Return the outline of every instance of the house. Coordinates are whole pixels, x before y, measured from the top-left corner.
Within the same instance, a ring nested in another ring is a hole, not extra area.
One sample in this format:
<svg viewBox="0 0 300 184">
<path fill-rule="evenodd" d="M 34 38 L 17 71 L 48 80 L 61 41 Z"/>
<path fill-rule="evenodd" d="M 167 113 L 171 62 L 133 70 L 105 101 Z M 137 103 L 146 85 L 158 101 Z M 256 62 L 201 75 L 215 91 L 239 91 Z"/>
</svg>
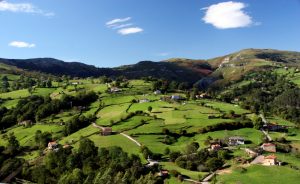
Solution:
<svg viewBox="0 0 300 184">
<path fill-rule="evenodd" d="M 51 141 L 53 142 L 49 142 L 48 145 L 48 149 L 50 150 L 54 150 L 58 148 L 58 143 L 55 141 Z"/>
<path fill-rule="evenodd" d="M 254 158 L 258 156 L 259 154 L 260 156 L 259 152 L 253 149 L 247 148 L 245 148 L 245 152 L 252 158 Z"/>
<path fill-rule="evenodd" d="M 277 159 L 276 155 L 267 155 L 269 156 L 265 156 L 263 161 L 262 164 L 263 165 L 269 166 L 274 165 L 278 165 Z"/>
<path fill-rule="evenodd" d="M 221 145 L 217 143 L 213 143 L 212 145 L 211 143 L 210 149 L 214 151 L 217 151 L 221 149 L 223 147 Z"/>
<path fill-rule="evenodd" d="M 72 146 L 68 144 L 66 144 L 62 147 L 65 149 L 72 148 Z"/>
<path fill-rule="evenodd" d="M 228 142 L 229 145 L 232 146 L 242 145 L 246 143 L 244 143 L 245 141 L 246 140 L 242 137 L 236 136 L 232 136 L 234 137 L 229 137 Z"/>
<path fill-rule="evenodd" d="M 265 143 L 261 145 L 261 147 L 264 151 L 268 152 L 272 152 L 275 153 L 276 151 L 276 145 L 271 143 Z"/>
<path fill-rule="evenodd" d="M 169 173 L 167 170 L 161 170 L 160 173 L 159 171 L 157 175 L 161 177 L 167 177 Z"/>
<path fill-rule="evenodd" d="M 111 93 L 114 93 L 122 91 L 122 89 L 115 87 L 111 87 L 110 90 Z"/>
<path fill-rule="evenodd" d="M 138 103 L 143 103 L 150 102 L 150 100 L 148 99 L 142 99 L 138 101 L 140 102 Z"/>
<path fill-rule="evenodd" d="M 32 125 L 34 123 L 30 120 L 24 120 L 26 121 L 19 122 L 18 125 L 21 125 L 27 127 Z"/>
<path fill-rule="evenodd" d="M 155 160 L 152 160 L 152 159 L 148 157 L 147 159 L 148 163 L 149 164 L 146 164 L 147 167 L 151 167 L 157 165 L 159 165 L 159 162 Z"/>
<path fill-rule="evenodd" d="M 157 90 L 155 91 L 154 92 L 155 95 L 160 95 L 161 93 L 161 91 L 159 90 Z"/>
<path fill-rule="evenodd" d="M 178 100 L 182 99 L 181 96 L 177 95 L 172 95 L 171 98 L 173 100 Z"/>
<path fill-rule="evenodd" d="M 112 133 L 112 128 L 110 127 L 102 127 L 101 130 L 101 135 L 105 136 L 113 134 Z"/>
<path fill-rule="evenodd" d="M 196 95 L 196 98 L 210 98 L 210 96 L 206 93 L 201 93 L 200 95 Z"/>
</svg>

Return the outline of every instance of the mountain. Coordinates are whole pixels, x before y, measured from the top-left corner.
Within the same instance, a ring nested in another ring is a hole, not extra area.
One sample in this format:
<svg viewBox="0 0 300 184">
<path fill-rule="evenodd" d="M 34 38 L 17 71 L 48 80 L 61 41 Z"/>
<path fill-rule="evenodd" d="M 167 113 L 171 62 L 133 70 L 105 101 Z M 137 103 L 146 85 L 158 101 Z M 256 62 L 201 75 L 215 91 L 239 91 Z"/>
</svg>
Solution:
<svg viewBox="0 0 300 184">
<path fill-rule="evenodd" d="M 206 60 L 198 60 L 182 58 L 173 58 L 159 62 L 147 61 L 142 61 L 132 65 L 128 65 L 112 68 L 100 68 L 82 63 L 78 62 L 66 62 L 51 58 L 19 59 L 0 59 L 0 62 L 7 66 L 11 66 L 20 70 L 35 71 L 55 75 L 69 75 L 73 77 L 97 77 L 102 75 L 111 76 L 125 76 L 130 79 L 152 76 L 153 77 L 192 83 L 203 80 L 210 83 L 220 79 L 227 81 L 238 80 L 247 73 L 251 71 L 263 70 L 273 68 L 285 66 L 290 67 L 288 66 L 300 67 L 300 52 L 283 51 L 270 49 L 246 49 L 238 52 L 215 58 Z"/>
<path fill-rule="evenodd" d="M 98 68 L 94 66 L 78 62 L 66 62 L 59 60 L 51 58 L 37 58 L 33 59 L 0 59 L 0 63 L 5 63 L 3 64 L 14 66 L 18 68 L 30 71 L 35 71 L 56 75 L 67 75 L 81 77 L 97 76 L 104 75 L 114 75 L 115 73 L 112 69 L 108 68 Z"/>
<path fill-rule="evenodd" d="M 0 63 L 19 69 L 27 71 L 36 71 L 49 74 L 56 75 L 68 75 L 74 77 L 96 77 L 104 75 L 109 76 L 125 76 L 130 79 L 137 78 L 146 77 L 151 76 L 159 78 L 164 78 L 170 80 L 175 80 L 185 82 L 195 82 L 212 72 L 211 67 L 207 64 L 197 64 L 187 65 L 175 62 L 164 62 L 142 61 L 136 64 L 132 65 L 126 65 L 114 68 L 98 68 L 94 66 L 78 62 L 66 62 L 59 60 L 51 58 L 37 58 L 33 59 L 0 59 Z"/>
</svg>

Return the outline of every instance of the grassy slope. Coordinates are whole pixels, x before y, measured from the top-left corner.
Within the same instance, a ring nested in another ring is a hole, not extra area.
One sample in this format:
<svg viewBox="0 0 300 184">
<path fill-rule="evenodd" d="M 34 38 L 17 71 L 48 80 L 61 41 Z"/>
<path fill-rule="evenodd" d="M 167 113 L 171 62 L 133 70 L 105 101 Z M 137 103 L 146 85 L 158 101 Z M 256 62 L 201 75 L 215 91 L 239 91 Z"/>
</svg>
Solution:
<svg viewBox="0 0 300 184">
<path fill-rule="evenodd" d="M 218 183 L 235 184 L 239 183 L 240 184 L 252 184 L 256 183 L 267 184 L 267 183 L 278 184 L 286 183 L 291 184 L 298 184 L 299 182 L 299 178 L 300 174 L 299 171 L 296 171 L 292 169 L 285 167 L 276 167 L 278 166 L 271 167 L 255 165 L 253 166 L 247 167 L 247 171 L 245 173 L 241 173 L 237 171 L 235 171 L 231 174 L 224 174 L 217 177 Z"/>
</svg>

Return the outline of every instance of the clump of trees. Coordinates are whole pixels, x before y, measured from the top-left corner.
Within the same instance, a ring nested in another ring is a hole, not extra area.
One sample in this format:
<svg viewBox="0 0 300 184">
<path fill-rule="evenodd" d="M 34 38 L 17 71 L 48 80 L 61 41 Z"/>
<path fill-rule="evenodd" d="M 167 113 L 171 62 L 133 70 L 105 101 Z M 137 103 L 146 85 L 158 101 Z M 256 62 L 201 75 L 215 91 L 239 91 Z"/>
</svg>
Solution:
<svg viewBox="0 0 300 184">
<path fill-rule="evenodd" d="M 265 72 L 261 72 L 259 73 L 255 72 L 245 76 L 244 80 L 252 81 L 250 83 L 240 86 L 234 88 L 231 92 L 223 93 L 220 95 L 220 99 L 224 101 L 229 102 L 233 101 L 235 98 L 239 98 L 240 100 L 241 107 L 248 109 L 257 114 L 262 111 L 265 113 L 272 113 L 297 124 L 299 124 L 300 120 L 300 91 L 299 87 L 295 84 L 289 81 L 286 77 L 272 72 L 267 71 Z"/>
<path fill-rule="evenodd" d="M 155 177 L 154 172 L 158 172 L 149 168 L 143 167 L 140 158 L 136 155 L 129 155 L 119 147 L 97 148 L 92 141 L 86 138 L 82 138 L 79 143 L 78 151 L 72 151 L 69 149 L 60 149 L 56 152 L 50 152 L 45 158 L 45 164 L 26 168 L 24 169 L 22 174 L 23 178 L 37 183 L 91 183 L 164 183 L 160 178 Z"/>
<path fill-rule="evenodd" d="M 253 128 L 253 124 L 252 122 L 248 120 L 243 120 L 245 121 L 233 122 L 224 122 L 212 125 L 207 126 L 199 129 L 198 132 L 201 133 L 205 133 L 214 131 L 223 130 L 234 130 L 244 128 Z"/>
<path fill-rule="evenodd" d="M 63 132 L 65 136 L 69 135 L 91 124 L 91 122 L 95 121 L 95 116 L 84 117 L 86 116 L 83 115 L 79 115 L 81 116 L 76 116 L 71 119 L 68 121 L 66 123 L 64 127 Z"/>
<path fill-rule="evenodd" d="M 93 91 L 89 92 L 83 91 L 74 96 L 65 95 L 60 99 L 51 99 L 47 97 L 38 96 L 34 95 L 20 100 L 15 108 L 9 110 L 4 107 L 0 108 L 0 129 L 7 128 L 16 124 L 16 122 L 20 122 L 25 120 L 38 121 L 51 115 L 59 112 L 65 109 L 69 109 L 76 106 L 86 106 L 98 99 L 98 95 Z"/>
<path fill-rule="evenodd" d="M 180 167 L 190 170 L 203 172 L 214 171 L 218 169 L 224 165 L 225 161 L 226 160 L 230 158 L 229 152 L 226 150 L 220 150 L 217 152 L 213 151 L 209 151 L 206 149 L 200 149 L 200 145 L 196 142 L 192 142 L 186 146 L 186 148 L 183 153 L 179 152 L 173 152 L 169 153 L 170 161 L 174 162 Z"/>
</svg>

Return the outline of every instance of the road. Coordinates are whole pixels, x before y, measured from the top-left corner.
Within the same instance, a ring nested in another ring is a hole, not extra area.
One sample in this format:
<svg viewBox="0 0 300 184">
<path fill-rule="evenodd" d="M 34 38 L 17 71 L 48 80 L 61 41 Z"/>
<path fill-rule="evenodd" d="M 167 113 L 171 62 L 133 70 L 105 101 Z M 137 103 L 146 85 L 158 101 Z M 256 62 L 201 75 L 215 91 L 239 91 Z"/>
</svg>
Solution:
<svg viewBox="0 0 300 184">
<path fill-rule="evenodd" d="M 141 144 L 136 140 L 130 136 L 124 133 L 119 133 L 122 135 L 135 143 L 140 147 L 141 147 Z"/>
<path fill-rule="evenodd" d="M 268 132 L 267 132 L 262 129 L 261 130 L 266 137 L 267 137 L 268 141 L 272 141 L 272 139 L 269 135 Z M 267 125 L 268 123 L 267 119 L 265 118 L 263 114 L 258 115 L 260 116 L 264 124 Z"/>
</svg>

